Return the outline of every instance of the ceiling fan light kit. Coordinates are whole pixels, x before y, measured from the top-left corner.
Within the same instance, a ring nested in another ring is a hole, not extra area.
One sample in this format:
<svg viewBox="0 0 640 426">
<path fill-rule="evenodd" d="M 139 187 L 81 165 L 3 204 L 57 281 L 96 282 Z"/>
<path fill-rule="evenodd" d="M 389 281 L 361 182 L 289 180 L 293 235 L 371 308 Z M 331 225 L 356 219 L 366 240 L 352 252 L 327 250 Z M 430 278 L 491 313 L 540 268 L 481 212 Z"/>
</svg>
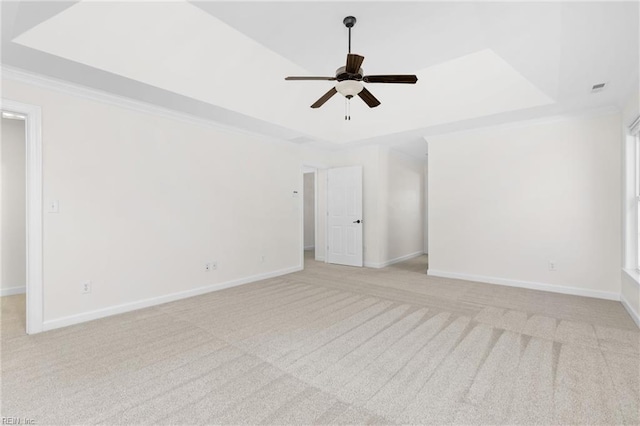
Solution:
<svg viewBox="0 0 640 426">
<path fill-rule="evenodd" d="M 345 120 L 350 120 L 349 106 L 349 102 L 354 96 L 358 96 L 371 108 L 377 107 L 381 103 L 375 96 L 364 87 L 363 83 L 381 83 L 414 84 L 418 81 L 416 75 L 365 75 L 361 66 L 364 60 L 363 56 L 351 53 L 351 29 L 357 21 L 355 17 L 351 16 L 344 17 L 343 23 L 348 29 L 348 52 L 346 65 L 337 69 L 335 77 L 308 77 L 302 76 L 286 77 L 285 80 L 293 81 L 314 80 L 337 81 L 336 85 L 332 88 L 319 99 L 311 105 L 311 108 L 319 108 L 335 94 L 339 93 L 346 98 L 345 111 Z"/>
<path fill-rule="evenodd" d="M 363 84 L 359 81 L 353 80 L 344 80 L 337 83 L 335 87 L 338 92 L 348 99 L 350 99 L 354 96 L 360 93 L 364 88 Z"/>
</svg>

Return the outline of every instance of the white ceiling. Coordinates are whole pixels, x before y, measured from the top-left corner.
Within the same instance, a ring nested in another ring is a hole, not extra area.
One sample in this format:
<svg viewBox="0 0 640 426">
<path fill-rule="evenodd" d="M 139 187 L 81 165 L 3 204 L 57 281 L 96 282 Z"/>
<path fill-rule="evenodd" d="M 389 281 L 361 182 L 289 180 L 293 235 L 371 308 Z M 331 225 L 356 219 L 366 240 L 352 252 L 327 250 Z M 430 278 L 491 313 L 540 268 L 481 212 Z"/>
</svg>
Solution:
<svg viewBox="0 0 640 426">
<path fill-rule="evenodd" d="M 389 2 L 158 2 L 102 2 L 86 0 L 72 3 L 47 2 L 39 7 L 24 4 L 3 9 L 3 26 L 11 25 L 12 31 L 3 30 L 3 63 L 44 73 L 53 68 L 56 77 L 87 84 L 110 81 L 109 90 L 151 100 L 166 107 L 196 111 L 200 115 L 263 133 L 289 138 L 307 136 L 330 145 L 372 143 L 424 144 L 423 135 L 492 123 L 610 105 L 620 105 L 638 84 L 638 2 L 539 3 Z M 344 123 L 344 100 L 337 95 L 316 111 L 308 106 L 331 87 L 331 82 L 284 82 L 285 75 L 330 75 L 345 62 L 348 36 L 341 19 L 349 14 L 359 18 L 353 32 L 352 51 L 366 56 L 363 66 L 367 74 L 414 73 L 420 78 L 416 86 L 371 84 L 367 86 L 383 103 L 371 111 L 358 98 L 351 101 L 352 121 Z M 608 82 L 605 91 L 592 95 L 592 84 Z M 58 66 L 45 68 L 44 64 L 57 62 Z"/>
</svg>

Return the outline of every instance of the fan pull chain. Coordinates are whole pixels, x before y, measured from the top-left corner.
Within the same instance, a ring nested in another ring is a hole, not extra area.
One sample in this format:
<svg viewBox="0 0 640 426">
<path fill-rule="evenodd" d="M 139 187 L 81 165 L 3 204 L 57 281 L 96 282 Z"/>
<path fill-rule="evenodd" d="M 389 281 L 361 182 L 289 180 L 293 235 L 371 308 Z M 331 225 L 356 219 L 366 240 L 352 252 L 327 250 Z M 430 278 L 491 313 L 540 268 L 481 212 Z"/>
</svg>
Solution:
<svg viewBox="0 0 640 426">
<path fill-rule="evenodd" d="M 350 111 L 350 100 L 349 98 L 345 98 L 345 121 L 349 121 L 351 120 Z"/>
</svg>

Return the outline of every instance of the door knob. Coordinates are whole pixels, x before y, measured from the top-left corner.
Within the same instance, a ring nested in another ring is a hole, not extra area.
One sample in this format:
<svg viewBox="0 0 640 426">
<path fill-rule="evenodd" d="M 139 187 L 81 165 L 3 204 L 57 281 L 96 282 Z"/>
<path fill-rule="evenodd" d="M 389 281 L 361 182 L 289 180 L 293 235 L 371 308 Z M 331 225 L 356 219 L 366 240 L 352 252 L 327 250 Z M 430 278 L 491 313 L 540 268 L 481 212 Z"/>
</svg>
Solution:
<svg viewBox="0 0 640 426">
<path fill-rule="evenodd" d="M 355 220 L 357 221 L 353 221 L 353 223 L 361 223 L 361 220 Z"/>
</svg>

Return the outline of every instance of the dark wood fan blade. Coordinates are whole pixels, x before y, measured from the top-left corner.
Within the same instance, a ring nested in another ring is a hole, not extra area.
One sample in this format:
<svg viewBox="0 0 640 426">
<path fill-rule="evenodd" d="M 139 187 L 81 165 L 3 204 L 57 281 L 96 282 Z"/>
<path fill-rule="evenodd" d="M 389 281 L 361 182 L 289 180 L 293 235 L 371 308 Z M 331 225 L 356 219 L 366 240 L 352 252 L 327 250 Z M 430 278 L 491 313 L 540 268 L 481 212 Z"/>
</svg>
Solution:
<svg viewBox="0 0 640 426">
<path fill-rule="evenodd" d="M 415 84 L 418 80 L 415 75 L 372 75 L 363 77 L 363 81 L 367 83 L 390 83 L 411 84 Z"/>
<path fill-rule="evenodd" d="M 312 103 L 311 108 L 318 108 L 324 104 L 330 98 L 337 93 L 337 91 L 335 87 L 333 87 L 313 104 Z"/>
<path fill-rule="evenodd" d="M 310 76 L 290 76 L 285 78 L 285 80 L 293 81 L 312 80 L 323 80 L 327 81 L 336 80 L 336 78 L 334 77 L 330 77 Z"/>
<path fill-rule="evenodd" d="M 348 54 L 347 57 L 345 72 L 352 74 L 354 74 L 358 72 L 364 60 L 364 57 L 356 54 Z"/>
<path fill-rule="evenodd" d="M 370 92 L 365 88 L 363 88 L 358 94 L 359 97 L 371 108 L 372 108 L 376 107 L 380 105 L 380 101 Z"/>
</svg>

